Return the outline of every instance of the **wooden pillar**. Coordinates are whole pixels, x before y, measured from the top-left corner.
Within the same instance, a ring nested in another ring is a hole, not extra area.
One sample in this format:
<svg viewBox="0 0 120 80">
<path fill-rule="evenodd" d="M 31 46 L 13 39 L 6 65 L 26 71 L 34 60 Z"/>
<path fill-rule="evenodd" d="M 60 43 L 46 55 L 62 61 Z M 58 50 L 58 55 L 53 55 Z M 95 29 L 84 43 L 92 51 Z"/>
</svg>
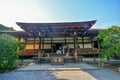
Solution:
<svg viewBox="0 0 120 80">
<path fill-rule="evenodd" d="M 23 54 L 24 53 L 25 53 L 27 42 L 27 38 L 25 38 L 25 46 Z"/>
<path fill-rule="evenodd" d="M 77 41 L 77 34 L 78 33 L 74 32 L 74 52 L 75 62 L 79 61 L 78 60 L 77 51 L 77 43 L 76 45 Z"/>
<path fill-rule="evenodd" d="M 94 54 L 93 60 L 96 61 L 96 58 L 94 50 L 92 50 L 93 52 L 93 56 Z M 93 37 L 90 38 L 91 42 L 91 46 L 92 45 L 92 41 L 93 43 L 92 38 Z M 92 49 L 94 49 L 94 46 L 92 46 Z"/>
<path fill-rule="evenodd" d="M 25 46 L 23 51 L 21 55 L 21 62 L 23 62 L 23 58 L 24 60 L 23 56 L 25 52 L 27 41 L 27 37 L 25 40 L 25 45 L 24 43 Z"/>
<path fill-rule="evenodd" d="M 34 47 L 33 45 L 34 52 L 35 54 L 35 36 L 34 38 Z"/>
<path fill-rule="evenodd" d="M 84 36 L 82 36 L 82 41 L 83 49 L 84 51 Z"/>
<path fill-rule="evenodd" d="M 23 62 L 23 54 L 20 50 L 20 43 L 21 45 L 20 41 L 21 37 L 18 38 L 19 42 L 17 50 L 17 52 L 20 56 L 21 54 L 21 62 Z"/>
<path fill-rule="evenodd" d="M 98 49 L 100 53 L 100 48 L 101 50 L 100 46 L 100 42 L 101 41 L 97 40 L 98 44 Z"/>
<path fill-rule="evenodd" d="M 78 47 L 78 36 L 76 36 L 76 43 Z"/>
<path fill-rule="evenodd" d="M 18 38 L 19 42 L 17 50 L 17 53 L 20 54 L 20 41 L 21 37 Z"/>
<path fill-rule="evenodd" d="M 75 43 L 76 45 L 75 41 L 76 42 L 75 38 L 76 38 L 74 34 L 73 38 L 74 42 L 74 50 L 75 48 Z"/>
<path fill-rule="evenodd" d="M 51 50 L 53 54 L 53 40 L 51 35 Z"/>
<path fill-rule="evenodd" d="M 93 38 L 90 38 L 90 40 L 92 48 L 93 50 L 92 39 Z"/>
<path fill-rule="evenodd" d="M 38 59 L 40 62 L 41 56 L 41 35 L 39 31 L 39 46 L 38 55 Z"/>
<path fill-rule="evenodd" d="M 44 50 L 44 36 L 42 39 L 42 50 Z"/>
<path fill-rule="evenodd" d="M 65 46 L 66 44 L 66 35 L 65 37 Z"/>
</svg>

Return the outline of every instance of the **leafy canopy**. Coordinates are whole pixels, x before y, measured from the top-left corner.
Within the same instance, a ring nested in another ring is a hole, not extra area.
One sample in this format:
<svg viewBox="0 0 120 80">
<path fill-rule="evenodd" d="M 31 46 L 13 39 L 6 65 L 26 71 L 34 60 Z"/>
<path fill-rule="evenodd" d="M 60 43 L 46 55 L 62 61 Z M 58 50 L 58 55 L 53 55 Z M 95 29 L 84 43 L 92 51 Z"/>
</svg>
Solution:
<svg viewBox="0 0 120 80">
<path fill-rule="evenodd" d="M 96 38 L 101 41 L 102 51 L 102 55 L 99 57 L 104 58 L 110 57 L 114 55 L 120 55 L 120 27 L 118 26 L 111 26 L 111 27 L 107 29 L 101 30 Z"/>
<path fill-rule="evenodd" d="M 18 45 L 19 42 L 17 41 L 19 40 L 9 35 L 2 34 L 1 36 L 0 34 L 0 69 L 3 70 L 8 70 L 14 68 L 17 58 L 18 60 L 18 54 L 17 56 L 16 52 Z"/>
</svg>

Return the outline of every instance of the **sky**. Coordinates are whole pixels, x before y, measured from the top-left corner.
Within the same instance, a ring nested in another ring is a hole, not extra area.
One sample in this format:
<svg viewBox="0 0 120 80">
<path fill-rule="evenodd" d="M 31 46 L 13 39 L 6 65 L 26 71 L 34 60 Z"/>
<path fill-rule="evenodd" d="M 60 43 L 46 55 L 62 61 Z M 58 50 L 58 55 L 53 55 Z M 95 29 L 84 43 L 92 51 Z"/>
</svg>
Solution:
<svg viewBox="0 0 120 80">
<path fill-rule="evenodd" d="M 16 24 L 16 22 L 31 22 L 35 23 L 56 22 L 79 22 L 84 21 L 97 20 L 96 24 L 91 28 L 97 28 L 101 29 L 111 27 L 109 26 L 115 25 L 120 26 L 120 0 L 0 0 L 0 24 L 2 24 L 6 26 L 12 27 L 16 30 L 22 30 Z"/>
</svg>

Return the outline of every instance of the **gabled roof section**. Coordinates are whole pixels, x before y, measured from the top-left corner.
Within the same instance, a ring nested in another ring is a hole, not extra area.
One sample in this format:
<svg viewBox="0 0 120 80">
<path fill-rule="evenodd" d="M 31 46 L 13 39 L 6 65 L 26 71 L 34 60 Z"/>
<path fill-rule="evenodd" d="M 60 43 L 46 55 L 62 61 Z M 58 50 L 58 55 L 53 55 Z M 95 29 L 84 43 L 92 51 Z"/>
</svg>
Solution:
<svg viewBox="0 0 120 80">
<path fill-rule="evenodd" d="M 86 32 L 85 36 L 92 37 L 94 37 L 98 35 L 99 31 L 101 31 L 101 29 L 90 29 Z"/>
<path fill-rule="evenodd" d="M 6 34 L 19 38 L 34 38 L 32 37 L 37 38 L 37 36 L 32 35 L 24 31 L 0 31 L 0 34 Z M 84 36 L 85 37 L 89 37 L 93 38 L 98 35 L 99 31 L 103 30 L 101 29 L 90 29 L 85 33 L 87 34 L 78 33 L 77 35 L 80 37 Z M 53 38 L 54 37 L 56 38 L 59 37 L 57 38 L 62 37 L 71 37 L 71 33 L 65 32 L 49 32 L 48 34 L 43 37 L 48 38 L 50 38 L 52 33 Z"/>
<path fill-rule="evenodd" d="M 24 38 L 33 37 L 31 35 L 24 31 L 0 31 L 0 34 L 5 34 L 13 36 L 17 38 L 22 38 L 20 37 Z"/>
<path fill-rule="evenodd" d="M 54 32 L 80 32 L 84 33 L 86 31 L 90 29 L 90 27 L 91 27 L 95 24 L 96 20 L 94 20 L 92 21 L 78 22 L 67 22 L 53 23 L 28 23 L 16 22 L 18 26 L 19 26 L 25 31 L 33 35 L 33 34 L 37 36 L 39 33 L 43 33 Z"/>
</svg>

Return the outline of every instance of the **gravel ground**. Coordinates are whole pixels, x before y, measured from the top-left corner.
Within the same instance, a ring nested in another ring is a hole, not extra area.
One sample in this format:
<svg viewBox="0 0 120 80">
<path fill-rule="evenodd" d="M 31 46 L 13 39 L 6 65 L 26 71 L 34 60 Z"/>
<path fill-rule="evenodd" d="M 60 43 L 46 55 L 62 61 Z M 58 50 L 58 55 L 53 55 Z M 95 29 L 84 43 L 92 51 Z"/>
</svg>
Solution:
<svg viewBox="0 0 120 80">
<path fill-rule="evenodd" d="M 15 71 L 8 73 L 4 73 L 0 74 L 0 80 L 96 80 L 94 77 L 87 73 L 83 71 L 79 70 L 80 71 L 33 71 L 19 72 L 13 72 Z"/>
<path fill-rule="evenodd" d="M 86 72 L 90 74 L 95 78 L 98 80 L 120 80 L 120 73 L 119 72 L 115 72 L 111 70 L 103 68 L 99 68 L 99 70 L 83 70 Z"/>
<path fill-rule="evenodd" d="M 16 72 L 14 71 L 6 73 L 0 73 L 0 80 L 120 80 L 120 73 L 114 72 L 113 71 L 102 68 L 101 68 L 97 70 L 86 70 L 82 71 L 84 70 L 72 71 L 26 71 Z"/>
<path fill-rule="evenodd" d="M 5 73 L 1 73 L 0 76 L 0 80 L 56 80 L 55 76 L 53 75 L 51 71 L 29 71 L 19 72 L 11 71 L 13 72 Z"/>
<path fill-rule="evenodd" d="M 120 80 L 120 73 L 112 71 L 113 70 L 109 70 L 104 68 L 99 68 L 98 66 L 98 69 L 87 69 L 79 70 L 75 70 L 69 71 L 71 70 L 67 71 L 69 70 L 65 71 L 67 70 L 59 71 L 44 71 L 46 70 L 40 71 L 35 70 L 31 71 L 15 71 L 15 70 L 10 72 L 2 73 L 0 73 L 0 80 Z"/>
</svg>

